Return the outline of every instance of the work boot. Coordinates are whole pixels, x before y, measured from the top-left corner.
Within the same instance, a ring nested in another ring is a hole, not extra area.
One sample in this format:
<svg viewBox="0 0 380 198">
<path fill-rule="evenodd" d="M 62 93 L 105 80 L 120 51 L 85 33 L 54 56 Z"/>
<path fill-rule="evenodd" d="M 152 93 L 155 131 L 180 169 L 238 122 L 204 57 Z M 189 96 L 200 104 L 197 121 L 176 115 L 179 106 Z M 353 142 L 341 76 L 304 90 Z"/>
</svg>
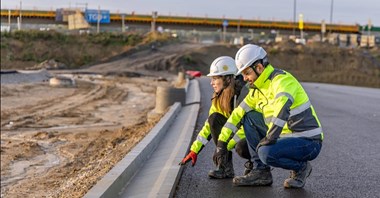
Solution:
<svg viewBox="0 0 380 198">
<path fill-rule="evenodd" d="M 233 178 L 234 176 L 234 172 L 232 158 L 232 152 L 230 151 L 229 150 L 228 154 L 215 162 L 213 163 L 216 163 L 216 169 L 214 170 L 210 170 L 208 174 L 209 177 L 214 179 Z"/>
<path fill-rule="evenodd" d="M 303 188 L 306 182 L 306 178 L 311 174 L 312 168 L 311 164 L 308 161 L 305 166 L 301 170 L 297 172 L 295 171 L 291 171 L 290 176 L 290 177 L 285 180 L 284 183 L 284 187 L 287 188 Z"/>
<path fill-rule="evenodd" d="M 273 183 L 272 176 L 270 168 L 267 168 L 263 169 L 252 169 L 247 175 L 234 177 L 233 182 L 234 185 L 241 186 L 267 186 L 272 184 Z"/>
<path fill-rule="evenodd" d="M 245 166 L 244 175 L 246 175 L 252 171 L 253 167 L 253 163 L 251 161 L 247 161 L 244 165 Z"/>
</svg>

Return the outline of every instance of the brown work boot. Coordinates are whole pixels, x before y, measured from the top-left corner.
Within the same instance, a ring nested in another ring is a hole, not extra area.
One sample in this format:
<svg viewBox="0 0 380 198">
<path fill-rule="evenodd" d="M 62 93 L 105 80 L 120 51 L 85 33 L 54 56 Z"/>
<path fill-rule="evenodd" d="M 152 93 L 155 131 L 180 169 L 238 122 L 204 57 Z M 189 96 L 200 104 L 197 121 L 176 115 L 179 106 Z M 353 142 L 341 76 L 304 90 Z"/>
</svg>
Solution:
<svg viewBox="0 0 380 198">
<path fill-rule="evenodd" d="M 265 169 L 253 169 L 246 175 L 242 176 L 238 176 L 233 179 L 233 184 L 239 186 L 267 186 L 273 184 L 272 175 L 269 167 Z"/>
<path fill-rule="evenodd" d="M 290 177 L 285 180 L 284 183 L 284 187 L 287 188 L 303 188 L 306 182 L 306 178 L 311 174 L 312 168 L 311 164 L 308 162 L 307 162 L 304 168 L 297 172 L 295 171 L 291 171 Z"/>
<path fill-rule="evenodd" d="M 251 161 L 247 161 L 244 165 L 245 166 L 244 175 L 246 175 L 252 171 L 253 167 L 253 163 Z"/>
<path fill-rule="evenodd" d="M 216 169 L 214 170 L 210 170 L 208 174 L 209 177 L 214 179 L 233 178 L 234 176 L 234 172 L 232 158 L 232 153 L 230 150 L 227 155 L 221 159 L 219 159 L 215 162 L 216 164 Z"/>
</svg>

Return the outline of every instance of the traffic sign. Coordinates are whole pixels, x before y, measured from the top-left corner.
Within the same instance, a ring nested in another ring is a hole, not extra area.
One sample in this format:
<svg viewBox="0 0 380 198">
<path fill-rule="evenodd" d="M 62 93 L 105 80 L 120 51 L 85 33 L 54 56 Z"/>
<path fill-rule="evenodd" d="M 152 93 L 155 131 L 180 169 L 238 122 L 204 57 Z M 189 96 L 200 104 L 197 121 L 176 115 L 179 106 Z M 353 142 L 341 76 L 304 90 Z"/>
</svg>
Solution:
<svg viewBox="0 0 380 198">
<path fill-rule="evenodd" d="M 222 24 L 225 28 L 226 27 L 228 26 L 228 20 L 224 20 Z"/>
<path fill-rule="evenodd" d="M 97 23 L 99 19 L 99 23 L 110 23 L 110 11 L 108 10 L 98 10 L 86 9 L 85 12 L 85 18 L 87 22 L 92 23 Z"/>
</svg>

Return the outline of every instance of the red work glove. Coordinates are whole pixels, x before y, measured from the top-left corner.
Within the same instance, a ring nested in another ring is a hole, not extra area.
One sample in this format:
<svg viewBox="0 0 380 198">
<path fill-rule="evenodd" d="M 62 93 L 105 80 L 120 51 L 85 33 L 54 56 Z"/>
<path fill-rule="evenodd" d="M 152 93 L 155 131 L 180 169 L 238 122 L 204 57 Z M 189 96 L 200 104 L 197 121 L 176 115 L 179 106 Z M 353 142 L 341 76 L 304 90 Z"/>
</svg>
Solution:
<svg viewBox="0 0 380 198">
<path fill-rule="evenodd" d="M 191 151 L 190 151 L 188 155 L 178 164 L 180 165 L 184 165 L 191 160 L 192 162 L 192 166 L 194 166 L 197 160 L 197 154 L 195 152 Z"/>
</svg>

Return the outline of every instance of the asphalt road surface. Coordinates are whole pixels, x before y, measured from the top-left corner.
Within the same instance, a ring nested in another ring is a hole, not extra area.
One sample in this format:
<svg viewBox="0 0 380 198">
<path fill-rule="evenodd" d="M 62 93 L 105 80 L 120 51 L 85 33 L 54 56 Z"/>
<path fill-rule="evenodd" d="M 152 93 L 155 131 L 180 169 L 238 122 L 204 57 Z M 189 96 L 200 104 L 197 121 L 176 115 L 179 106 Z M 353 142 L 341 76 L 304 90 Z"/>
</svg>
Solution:
<svg viewBox="0 0 380 198">
<path fill-rule="evenodd" d="M 197 164 L 192 168 L 190 162 L 185 168 L 176 190 L 175 197 L 248 197 L 333 197 L 380 197 L 380 89 L 310 83 L 303 83 L 304 88 L 308 92 L 310 99 L 316 110 L 323 127 L 325 138 L 320 155 L 311 162 L 313 170 L 303 189 L 283 189 L 283 182 L 289 175 L 289 171 L 277 167 L 272 171 L 274 183 L 269 187 L 237 187 L 232 185 L 232 179 L 217 180 L 208 178 L 207 174 L 209 170 L 213 169 L 212 156 L 215 146 L 211 140 L 198 156 Z M 193 138 L 194 139 L 207 118 L 212 90 L 209 78 L 200 78 L 201 100 L 201 108 Z M 235 175 L 242 175 L 245 160 L 241 158 L 234 152 L 234 163 Z"/>
</svg>

